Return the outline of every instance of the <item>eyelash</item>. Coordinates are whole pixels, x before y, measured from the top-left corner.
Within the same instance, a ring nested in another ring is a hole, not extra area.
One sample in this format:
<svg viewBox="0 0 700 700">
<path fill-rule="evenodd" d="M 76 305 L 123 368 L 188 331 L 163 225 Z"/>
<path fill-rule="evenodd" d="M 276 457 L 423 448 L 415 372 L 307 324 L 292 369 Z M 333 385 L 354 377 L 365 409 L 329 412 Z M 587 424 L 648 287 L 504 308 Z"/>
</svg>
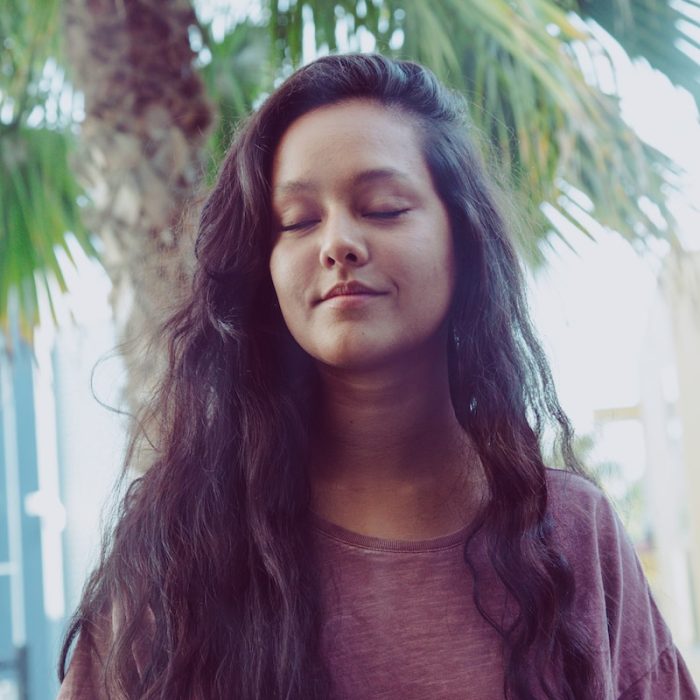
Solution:
<svg viewBox="0 0 700 700">
<path fill-rule="evenodd" d="M 305 221 L 299 223 L 286 226 L 283 226 L 279 229 L 283 232 L 291 231 L 300 230 L 309 226 L 318 222 L 314 221 Z"/>
<path fill-rule="evenodd" d="M 407 209 L 377 212 L 372 212 L 367 214 L 363 214 L 364 217 L 369 218 L 374 218 L 388 220 L 397 218 L 403 214 L 407 213 L 411 209 Z M 309 221 L 304 221 L 286 226 L 280 227 L 282 232 L 300 230 L 319 222 L 316 220 L 311 220 Z"/>
<path fill-rule="evenodd" d="M 401 215 L 409 211 L 408 207 L 407 209 L 378 212 L 374 212 L 364 215 L 365 216 L 378 218 L 382 219 L 386 219 L 397 218 Z"/>
</svg>

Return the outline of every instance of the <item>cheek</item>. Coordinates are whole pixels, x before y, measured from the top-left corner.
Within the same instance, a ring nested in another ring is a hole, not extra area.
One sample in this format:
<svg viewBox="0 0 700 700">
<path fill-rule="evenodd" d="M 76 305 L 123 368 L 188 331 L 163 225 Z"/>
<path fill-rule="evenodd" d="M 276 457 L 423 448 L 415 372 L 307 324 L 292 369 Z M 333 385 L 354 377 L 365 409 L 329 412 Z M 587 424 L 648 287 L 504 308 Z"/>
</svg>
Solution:
<svg viewBox="0 0 700 700">
<path fill-rule="evenodd" d="M 281 277 L 281 273 L 275 253 L 274 248 L 270 258 L 269 265 L 269 271 L 273 286 L 279 301 L 280 293 Z"/>
<path fill-rule="evenodd" d="M 272 281 L 280 306 L 289 298 L 291 291 L 291 287 L 294 279 L 291 273 L 293 266 L 288 256 L 277 246 L 274 247 L 270 259 L 269 268 Z"/>
<path fill-rule="evenodd" d="M 289 330 L 293 332 L 295 318 L 299 317 L 302 312 L 304 297 L 303 275 L 300 267 L 291 256 L 281 249 L 274 248 L 270 259 L 269 268 L 273 286 L 283 318 Z"/>
<path fill-rule="evenodd" d="M 423 277 L 423 292 L 422 299 L 424 321 L 429 324 L 433 330 L 439 328 L 450 314 L 456 286 L 455 264 L 453 258 L 448 256 L 444 257 L 433 258 L 432 263 L 429 267 L 431 273 Z"/>
<path fill-rule="evenodd" d="M 440 253 L 436 257 L 435 263 L 437 268 L 435 272 L 435 279 L 441 280 L 442 284 L 441 286 L 442 292 L 446 299 L 448 306 L 451 305 L 456 286 L 457 274 L 457 263 L 454 242 L 449 221 L 445 219 L 442 232 L 441 241 L 439 248 Z"/>
<path fill-rule="evenodd" d="M 424 247 L 412 262 L 411 276 L 415 282 L 413 286 L 412 293 L 415 302 L 430 307 L 434 313 L 440 313 L 445 306 L 450 306 L 456 285 L 456 262 L 451 239 L 443 240 L 434 240 Z"/>
</svg>

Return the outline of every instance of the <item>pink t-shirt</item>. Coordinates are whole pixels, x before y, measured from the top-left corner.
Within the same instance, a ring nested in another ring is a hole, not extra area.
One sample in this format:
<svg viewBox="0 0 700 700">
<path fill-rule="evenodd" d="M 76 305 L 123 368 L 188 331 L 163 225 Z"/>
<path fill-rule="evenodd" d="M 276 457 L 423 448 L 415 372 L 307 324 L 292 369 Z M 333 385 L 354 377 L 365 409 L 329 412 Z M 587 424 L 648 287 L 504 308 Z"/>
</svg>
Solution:
<svg viewBox="0 0 700 700">
<path fill-rule="evenodd" d="M 359 535 L 317 518 L 315 525 L 315 544 L 319 548 L 325 623 L 322 632 L 322 648 L 336 687 L 335 700 L 452 700 L 499 700 L 503 699 L 503 663 L 499 637 L 477 611 L 472 599 L 472 579 L 461 552 L 467 530 L 427 541 L 393 541 Z M 653 600 L 633 547 L 609 502 L 600 491 L 580 477 L 548 469 L 549 509 L 555 524 L 555 536 L 576 577 L 575 615 L 587 628 L 597 654 L 597 675 L 606 689 L 600 700 L 692 700 L 700 697 Z M 86 644 L 79 640 L 58 700 L 95 700 L 103 696 L 94 680 L 100 677 Z M 484 574 L 483 602 L 491 613 L 508 610 L 504 588 L 488 564 L 483 540 L 477 536 L 478 569 Z"/>
</svg>

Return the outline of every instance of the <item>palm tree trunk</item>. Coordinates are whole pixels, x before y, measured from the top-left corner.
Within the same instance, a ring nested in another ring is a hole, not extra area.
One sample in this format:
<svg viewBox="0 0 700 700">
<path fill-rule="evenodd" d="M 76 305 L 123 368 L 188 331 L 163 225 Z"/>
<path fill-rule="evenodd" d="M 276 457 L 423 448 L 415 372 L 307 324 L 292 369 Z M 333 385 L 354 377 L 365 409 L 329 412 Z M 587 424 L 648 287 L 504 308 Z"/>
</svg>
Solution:
<svg viewBox="0 0 700 700">
<path fill-rule="evenodd" d="M 75 170 L 91 200 L 85 210 L 86 223 L 102 243 L 102 259 L 113 284 L 111 302 L 127 370 L 125 399 L 131 413 L 137 412 L 157 382 L 164 364 L 164 349 L 158 347 L 157 329 L 187 286 L 191 264 L 191 239 L 183 222 L 202 176 L 205 140 L 214 114 L 194 67 L 188 32 L 198 24 L 189 0 L 66 0 L 66 48 L 73 67 L 75 84 L 85 95 L 85 112 Z M 132 466 L 142 469 L 149 457 L 140 449 Z"/>
</svg>

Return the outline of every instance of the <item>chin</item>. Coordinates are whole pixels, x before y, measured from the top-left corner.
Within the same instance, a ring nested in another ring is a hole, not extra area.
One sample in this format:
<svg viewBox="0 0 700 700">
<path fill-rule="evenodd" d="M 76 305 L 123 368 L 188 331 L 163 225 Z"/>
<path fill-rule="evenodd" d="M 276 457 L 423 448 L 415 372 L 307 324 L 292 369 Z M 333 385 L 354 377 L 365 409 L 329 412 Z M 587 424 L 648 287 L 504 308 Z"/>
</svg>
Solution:
<svg viewBox="0 0 700 700">
<path fill-rule="evenodd" d="M 393 346 L 389 347 L 385 344 L 355 343 L 346 343 L 339 347 L 325 348 L 312 354 L 315 360 L 321 365 L 331 368 L 348 371 L 367 371 L 390 367 L 396 364 L 402 354 L 400 349 Z"/>
</svg>

